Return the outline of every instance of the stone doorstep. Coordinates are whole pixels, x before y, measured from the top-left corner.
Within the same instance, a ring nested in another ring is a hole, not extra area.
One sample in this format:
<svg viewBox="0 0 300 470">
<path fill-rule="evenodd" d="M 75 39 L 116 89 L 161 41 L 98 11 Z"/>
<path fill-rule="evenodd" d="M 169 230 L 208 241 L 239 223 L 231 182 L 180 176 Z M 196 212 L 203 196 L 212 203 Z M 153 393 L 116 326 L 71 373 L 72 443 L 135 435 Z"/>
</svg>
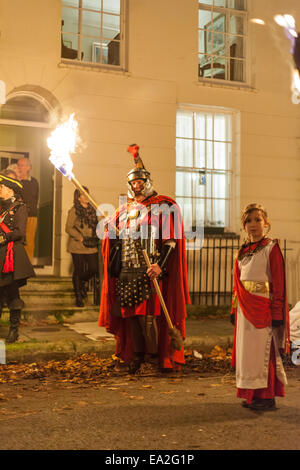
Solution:
<svg viewBox="0 0 300 470">
<path fill-rule="evenodd" d="M 71 289 L 73 288 L 72 279 L 71 277 L 63 277 L 39 276 L 35 278 L 30 278 L 25 286 L 21 287 L 21 292 L 29 291 L 31 290 L 35 291 L 40 290 L 44 291 L 51 290 L 64 290 L 64 288 Z"/>
<path fill-rule="evenodd" d="M 61 292 L 57 291 L 57 292 L 48 293 L 42 294 L 37 295 L 36 293 L 31 293 L 29 294 L 25 293 L 21 293 L 21 297 L 25 304 L 33 307 L 39 305 L 56 306 L 73 306 L 75 303 L 75 296 L 73 292 L 67 292 L 65 291 Z M 93 293 L 89 293 L 87 299 L 87 305 L 93 305 Z"/>
<path fill-rule="evenodd" d="M 61 306 L 46 305 L 44 306 L 36 306 L 26 307 L 22 310 L 21 319 L 25 319 L 26 322 L 31 322 L 43 320 L 48 320 L 52 322 L 57 322 L 57 317 L 60 315 L 65 323 L 78 323 L 84 321 L 97 321 L 99 314 L 99 306 L 91 305 L 87 305 L 81 308 L 80 307 L 72 306 L 71 307 L 60 305 Z M 2 320 L 9 320 L 9 310 L 4 307 L 2 315 Z"/>
</svg>

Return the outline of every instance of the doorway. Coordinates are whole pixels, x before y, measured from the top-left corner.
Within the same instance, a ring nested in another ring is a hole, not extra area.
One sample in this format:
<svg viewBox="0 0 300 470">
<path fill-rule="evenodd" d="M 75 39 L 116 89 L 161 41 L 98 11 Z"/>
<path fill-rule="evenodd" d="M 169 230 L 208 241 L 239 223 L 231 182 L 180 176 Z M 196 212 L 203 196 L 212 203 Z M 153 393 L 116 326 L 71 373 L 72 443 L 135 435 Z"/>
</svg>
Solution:
<svg viewBox="0 0 300 470">
<path fill-rule="evenodd" d="M 38 221 L 35 242 L 33 265 L 37 268 L 41 268 L 49 274 L 52 274 L 53 268 L 53 239 L 54 217 L 53 205 L 54 199 L 54 168 L 49 159 L 49 151 L 47 145 L 47 138 L 51 132 L 49 112 L 42 103 L 32 97 L 24 96 L 18 96 L 8 100 L 6 104 L 1 107 L 0 112 L 0 170 L 5 169 L 9 165 L 17 162 L 19 158 L 24 157 L 29 158 L 32 165 L 31 176 L 37 179 L 39 186 Z"/>
</svg>

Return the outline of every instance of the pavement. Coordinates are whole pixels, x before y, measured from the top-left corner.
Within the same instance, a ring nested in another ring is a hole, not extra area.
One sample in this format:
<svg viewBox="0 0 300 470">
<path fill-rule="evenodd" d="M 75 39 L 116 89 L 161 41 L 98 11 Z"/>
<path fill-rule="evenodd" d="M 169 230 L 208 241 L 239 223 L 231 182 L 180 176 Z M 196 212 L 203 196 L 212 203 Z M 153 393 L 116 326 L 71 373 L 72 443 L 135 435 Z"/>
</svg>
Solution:
<svg viewBox="0 0 300 470">
<path fill-rule="evenodd" d="M 97 323 L 98 315 L 97 310 L 93 313 L 83 311 L 65 319 L 63 324 L 58 323 L 55 318 L 39 321 L 21 321 L 19 341 L 12 344 L 5 344 L 5 337 L 9 329 L 8 321 L 2 318 L 0 325 L 0 363 L 36 362 L 54 360 L 64 360 L 78 355 L 95 353 L 99 356 L 104 358 L 113 355 L 115 351 L 115 340 L 113 336 L 106 332 L 105 328 L 99 327 Z M 233 341 L 234 328 L 227 317 L 223 316 L 212 316 L 196 319 L 186 319 L 186 338 L 184 344 L 185 350 L 190 349 L 200 352 L 209 352 L 214 346 L 227 347 L 231 345 Z"/>
</svg>

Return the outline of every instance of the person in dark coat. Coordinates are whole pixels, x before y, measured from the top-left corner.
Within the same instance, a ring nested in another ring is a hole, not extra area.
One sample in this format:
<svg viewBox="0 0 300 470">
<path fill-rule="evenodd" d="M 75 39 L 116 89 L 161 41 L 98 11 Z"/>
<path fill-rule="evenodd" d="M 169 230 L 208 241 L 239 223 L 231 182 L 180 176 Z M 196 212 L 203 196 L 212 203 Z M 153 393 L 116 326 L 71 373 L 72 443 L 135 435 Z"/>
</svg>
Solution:
<svg viewBox="0 0 300 470">
<path fill-rule="evenodd" d="M 72 277 L 76 302 L 76 306 L 80 307 L 84 307 L 84 300 L 87 296 L 87 289 L 86 284 L 94 275 L 99 276 L 99 260 L 98 256 L 99 244 L 99 240 L 96 235 L 96 229 L 98 221 L 95 209 L 91 205 L 85 194 L 84 195 L 77 188 L 74 193 L 74 203 L 71 209 L 69 210 L 65 229 L 69 236 L 68 241 L 67 250 L 72 256 L 74 269 Z M 84 186 L 84 189 L 89 192 L 88 188 Z"/>
<path fill-rule="evenodd" d="M 28 278 L 35 276 L 34 271 L 24 247 L 26 233 L 27 211 L 25 204 L 21 201 L 22 191 L 22 184 L 16 179 L 0 174 L 0 297 L 1 307 L 6 303 L 10 311 L 10 327 L 8 336 L 5 340 L 9 343 L 13 343 L 18 339 L 19 335 L 20 316 L 24 303 L 20 297 L 19 288 L 26 284 Z"/>
</svg>

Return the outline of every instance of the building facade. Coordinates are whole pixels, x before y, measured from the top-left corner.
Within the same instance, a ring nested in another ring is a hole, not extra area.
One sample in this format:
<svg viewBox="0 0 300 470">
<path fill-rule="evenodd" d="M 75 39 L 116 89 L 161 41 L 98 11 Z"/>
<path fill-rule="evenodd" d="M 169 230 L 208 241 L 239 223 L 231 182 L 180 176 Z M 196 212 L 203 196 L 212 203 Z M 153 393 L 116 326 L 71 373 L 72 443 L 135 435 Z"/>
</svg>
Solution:
<svg viewBox="0 0 300 470">
<path fill-rule="evenodd" d="M 5 84 L 6 102 L 0 105 L 0 146 L 1 168 L 23 155 L 29 156 L 33 165 L 32 174 L 39 179 L 41 188 L 36 256 L 37 272 L 62 276 L 70 274 L 71 259 L 66 250 L 67 237 L 64 230 L 67 212 L 72 205 L 74 186 L 54 169 L 48 159 L 47 138 L 60 119 L 74 113 L 78 122 L 81 145 L 73 156 L 74 174 L 82 184 L 87 186 L 96 202 L 118 206 L 118 195 L 126 193 L 126 174 L 133 166 L 127 150 L 128 144 L 138 143 L 145 166 L 150 170 L 157 192 L 175 197 L 182 207 L 186 224 L 202 223 L 209 232 L 240 233 L 240 211 L 247 203 L 258 202 L 267 207 L 272 225 L 271 236 L 288 242 L 287 272 L 290 302 L 299 301 L 300 211 L 300 107 L 292 101 L 291 80 L 293 65 L 289 40 L 273 18 L 278 13 L 290 13 L 300 25 L 300 4 L 295 0 L 285 0 L 283 9 L 281 0 L 58 0 L 0 0 L 0 80 Z M 264 25 L 253 22 L 254 18 L 263 19 Z"/>
</svg>

